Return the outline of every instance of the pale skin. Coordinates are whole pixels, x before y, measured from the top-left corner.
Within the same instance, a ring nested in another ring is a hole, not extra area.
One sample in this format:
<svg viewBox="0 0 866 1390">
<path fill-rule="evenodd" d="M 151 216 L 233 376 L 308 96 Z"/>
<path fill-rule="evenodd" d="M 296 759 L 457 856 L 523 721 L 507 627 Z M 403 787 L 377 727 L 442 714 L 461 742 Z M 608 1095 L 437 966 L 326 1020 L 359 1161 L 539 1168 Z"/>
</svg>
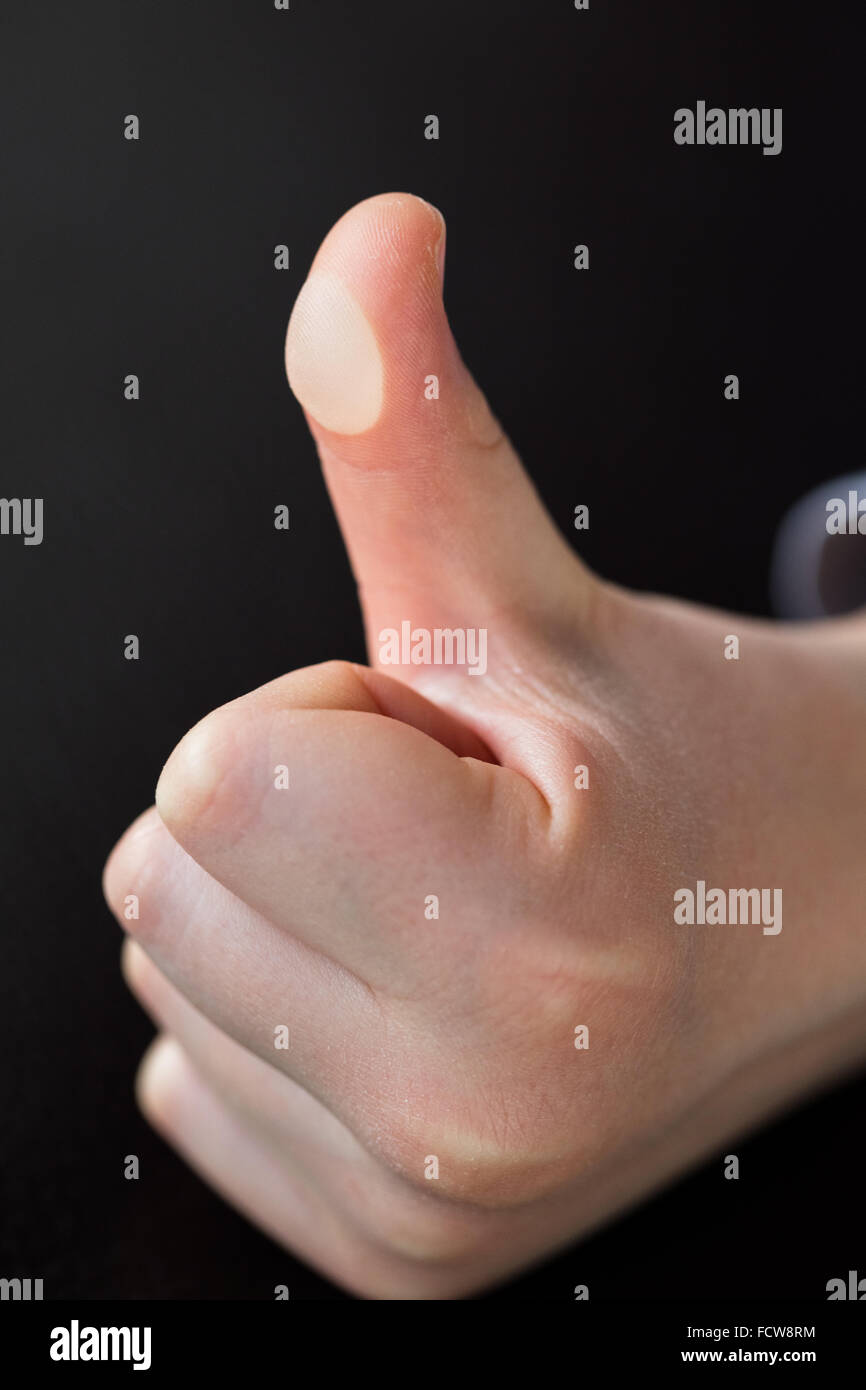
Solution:
<svg viewBox="0 0 866 1390">
<path fill-rule="evenodd" d="M 398 193 L 357 205 L 327 235 L 288 331 L 288 377 L 306 413 L 359 584 L 371 667 L 335 661 L 289 674 L 209 714 L 175 748 L 160 778 L 155 804 L 125 834 L 105 867 L 105 895 L 125 930 L 125 978 L 161 1031 L 138 1073 L 138 1099 L 148 1119 L 206 1180 L 264 1230 L 347 1290 L 370 1299 L 449 1299 L 469 1295 L 550 1254 L 707 1156 L 735 1152 L 736 1136 L 866 1057 L 866 618 L 781 626 L 620 589 L 591 575 L 558 533 L 456 352 L 442 305 L 443 221 L 426 202 Z M 451 666 L 378 666 L 379 632 L 409 619 L 414 627 L 488 629 L 488 670 L 482 677 Z M 711 886 L 782 888 L 783 930 L 767 936 L 759 925 L 676 925 L 673 893 L 702 879 Z M 723 656 L 729 635 L 739 636 L 740 660 Z M 139 919 L 123 913 L 130 894 L 139 896 Z M 289 789 L 275 786 L 277 767 L 289 768 Z M 438 919 L 424 915 L 430 894 L 439 897 Z M 575 787 L 575 767 L 586 766 L 590 785 Z M 588 1029 L 589 1047 L 574 1047 L 577 1027 Z M 289 1027 L 289 1047 L 274 1046 L 279 1027 Z M 438 377 L 438 400 L 424 392 L 429 375 Z"/>
</svg>

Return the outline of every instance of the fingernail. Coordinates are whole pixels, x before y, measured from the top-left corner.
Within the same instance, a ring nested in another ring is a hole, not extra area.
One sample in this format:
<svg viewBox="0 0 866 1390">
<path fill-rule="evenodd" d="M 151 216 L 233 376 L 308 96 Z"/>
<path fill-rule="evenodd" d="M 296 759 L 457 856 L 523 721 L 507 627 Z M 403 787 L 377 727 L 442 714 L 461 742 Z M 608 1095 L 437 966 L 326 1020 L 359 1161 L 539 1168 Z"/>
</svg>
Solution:
<svg viewBox="0 0 866 1390">
<path fill-rule="evenodd" d="M 303 407 L 322 426 L 337 433 L 351 435 L 365 432 L 376 423 L 382 410 L 384 387 L 384 368 L 375 333 L 357 301 L 341 280 L 328 273 L 313 271 L 301 289 L 291 315 L 286 342 L 286 370 L 292 390 Z"/>
</svg>

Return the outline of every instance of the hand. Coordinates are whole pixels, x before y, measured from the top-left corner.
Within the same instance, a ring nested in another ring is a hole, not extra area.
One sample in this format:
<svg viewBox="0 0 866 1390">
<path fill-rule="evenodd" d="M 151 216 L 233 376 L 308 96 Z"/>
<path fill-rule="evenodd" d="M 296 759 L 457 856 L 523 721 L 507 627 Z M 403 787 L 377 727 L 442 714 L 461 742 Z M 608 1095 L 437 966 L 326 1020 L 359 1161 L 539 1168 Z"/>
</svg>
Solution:
<svg viewBox="0 0 866 1390">
<path fill-rule="evenodd" d="M 307 414 L 360 587 L 372 668 L 336 662 L 289 674 L 211 713 L 184 738 L 165 766 L 152 808 L 125 835 L 106 866 L 106 895 L 127 933 L 125 976 L 163 1033 L 144 1061 L 137 1088 L 145 1114 L 207 1180 L 259 1225 L 347 1289 L 369 1298 L 455 1298 L 485 1286 L 572 1239 L 866 1053 L 864 903 L 866 899 L 866 641 L 863 619 L 786 628 L 615 589 L 588 573 L 556 531 L 452 343 L 441 299 L 444 224 L 435 209 L 405 194 L 360 203 L 327 236 L 292 315 L 286 351 L 289 380 Z M 768 913 L 738 925 L 676 921 L 677 892 L 767 890 Z M 436 629 L 466 634 L 464 663 L 441 641 L 441 664 L 399 664 L 407 622 L 416 655 L 434 656 Z M 139 898 L 139 918 L 124 916 L 129 895 Z"/>
</svg>

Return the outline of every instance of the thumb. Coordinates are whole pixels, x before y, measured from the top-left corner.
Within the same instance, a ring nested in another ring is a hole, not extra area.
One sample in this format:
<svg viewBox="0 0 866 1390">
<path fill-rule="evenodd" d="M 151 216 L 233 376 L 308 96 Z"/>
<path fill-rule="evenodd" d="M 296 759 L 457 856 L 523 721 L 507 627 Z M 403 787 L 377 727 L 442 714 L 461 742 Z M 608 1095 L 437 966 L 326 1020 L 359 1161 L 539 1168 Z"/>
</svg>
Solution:
<svg viewBox="0 0 866 1390">
<path fill-rule="evenodd" d="M 400 630 L 400 626 L 490 628 L 489 660 L 495 662 L 497 632 L 562 619 L 564 611 L 579 624 L 586 614 L 593 581 L 553 525 L 516 455 L 462 361 L 448 325 L 442 299 L 445 223 L 439 212 L 423 200 L 407 194 L 387 194 L 363 201 L 343 216 L 325 238 L 294 307 L 286 340 L 286 367 L 290 385 L 307 414 L 359 587 L 372 661 L 377 661 L 382 630 Z"/>
</svg>

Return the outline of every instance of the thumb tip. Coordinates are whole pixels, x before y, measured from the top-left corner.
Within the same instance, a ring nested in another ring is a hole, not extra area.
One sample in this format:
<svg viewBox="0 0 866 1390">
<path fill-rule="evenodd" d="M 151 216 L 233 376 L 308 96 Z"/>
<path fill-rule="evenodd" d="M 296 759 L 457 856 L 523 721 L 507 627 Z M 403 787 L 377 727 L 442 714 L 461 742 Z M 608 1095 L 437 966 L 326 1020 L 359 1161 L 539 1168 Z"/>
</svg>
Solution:
<svg viewBox="0 0 866 1390">
<path fill-rule="evenodd" d="M 363 433 L 374 426 L 381 415 L 384 393 L 384 365 L 389 341 L 400 339 L 408 317 L 429 310 L 432 297 L 440 297 L 444 262 L 445 222 L 437 207 L 412 194 L 392 193 L 368 198 L 345 213 L 326 236 L 297 299 L 288 325 L 284 361 L 290 386 L 305 411 L 326 430 L 347 435 Z"/>
</svg>

